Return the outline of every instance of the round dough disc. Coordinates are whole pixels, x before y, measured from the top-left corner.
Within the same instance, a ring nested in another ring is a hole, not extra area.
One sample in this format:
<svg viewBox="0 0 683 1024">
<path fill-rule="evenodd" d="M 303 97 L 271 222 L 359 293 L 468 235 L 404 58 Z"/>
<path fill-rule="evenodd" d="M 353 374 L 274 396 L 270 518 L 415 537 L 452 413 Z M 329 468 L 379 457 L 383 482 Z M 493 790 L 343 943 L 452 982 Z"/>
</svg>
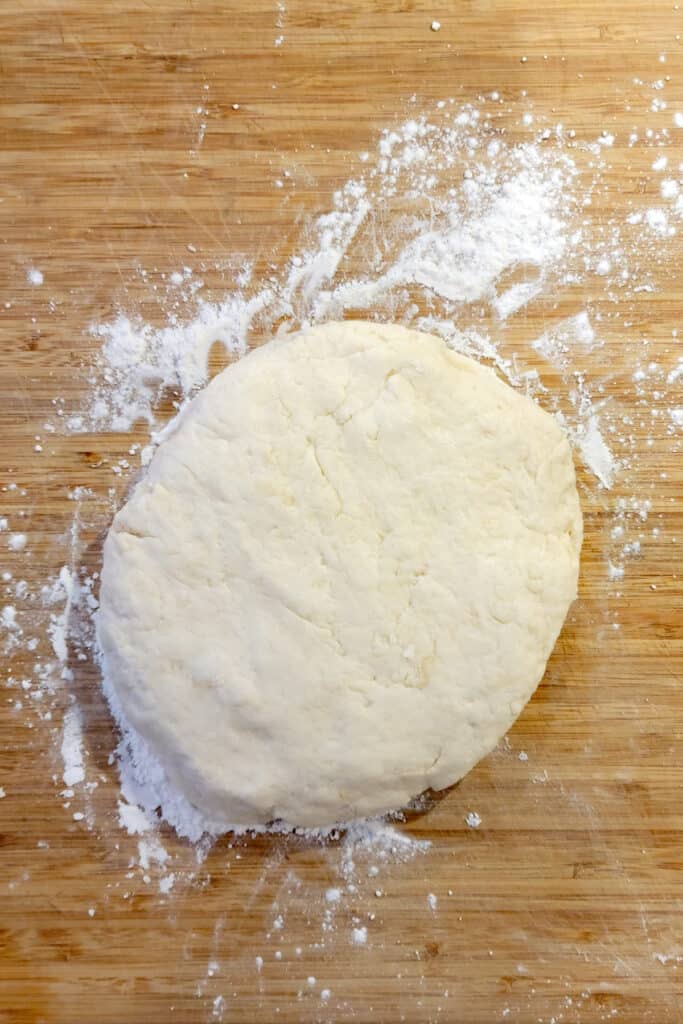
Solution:
<svg viewBox="0 0 683 1024">
<path fill-rule="evenodd" d="M 391 325 L 330 323 L 258 348 L 219 375 L 193 400 L 112 525 L 105 545 L 98 630 L 106 678 L 126 719 L 144 737 L 178 791 L 222 828 L 283 820 L 299 826 L 323 826 L 399 808 L 428 787 L 440 789 L 457 781 L 494 747 L 534 692 L 576 591 L 582 524 L 570 446 L 555 419 L 479 364 L 453 352 L 438 338 Z"/>
</svg>

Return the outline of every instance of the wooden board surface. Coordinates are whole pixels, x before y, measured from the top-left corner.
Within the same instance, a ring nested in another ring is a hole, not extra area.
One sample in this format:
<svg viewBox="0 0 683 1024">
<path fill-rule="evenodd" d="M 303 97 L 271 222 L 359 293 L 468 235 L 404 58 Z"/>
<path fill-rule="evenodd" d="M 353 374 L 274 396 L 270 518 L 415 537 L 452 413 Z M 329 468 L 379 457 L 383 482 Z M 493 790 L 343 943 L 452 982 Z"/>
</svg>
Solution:
<svg viewBox="0 0 683 1024">
<path fill-rule="evenodd" d="M 59 707 L 52 722 L 26 722 L 10 689 L 0 712 L 0 936 L 0 1019 L 12 1024 L 231 1021 L 445 1021 L 457 1023 L 683 1022 L 683 818 L 681 812 L 683 709 L 679 563 L 673 538 L 682 537 L 680 457 L 663 441 L 646 450 L 647 429 L 635 421 L 643 484 L 657 480 L 652 516 L 660 517 L 666 542 L 646 545 L 615 596 L 604 575 L 605 501 L 583 480 L 587 533 L 581 592 L 539 692 L 510 735 L 510 747 L 487 759 L 428 813 L 410 820 L 405 832 L 432 843 L 427 851 L 372 875 L 373 854 L 356 858 L 357 892 L 347 892 L 325 929 L 325 889 L 339 884 L 340 852 L 291 838 L 221 841 L 200 864 L 186 845 L 165 834 L 178 880 L 167 897 L 142 878 L 137 843 L 116 824 L 116 775 L 107 761 L 114 737 L 92 666 L 79 664 L 73 685 L 84 709 L 88 752 L 104 780 L 91 797 L 99 827 L 90 829 L 60 801 Z M 75 435 L 52 438 L 44 460 L 32 450 L 58 395 L 75 407 L 86 386 L 81 365 L 95 345 L 86 325 L 110 316 L 117 304 L 159 318 L 154 292 L 135 268 L 161 274 L 193 260 L 224 267 L 234 252 L 251 256 L 262 274 L 273 252 L 288 252 L 306 215 L 322 212 L 380 129 L 405 116 L 412 93 L 424 107 L 450 95 L 463 103 L 493 89 L 515 98 L 525 89 L 539 114 L 564 121 L 587 139 L 618 126 L 607 191 L 596 198 L 596 218 L 654 187 L 632 167 L 625 133 L 651 124 L 642 109 L 626 110 L 634 83 L 669 75 L 668 108 L 683 110 L 682 16 L 676 4 L 658 2 L 420 2 L 265 2 L 4 0 L 0 10 L 0 259 L 1 263 L 0 462 L 5 479 L 0 514 L 24 517 L 33 542 L 20 570 L 34 589 L 60 567 L 72 512 L 66 487 L 109 485 L 111 460 L 126 453 L 131 436 Z M 674 259 L 661 285 L 632 308 L 655 360 L 671 357 L 671 331 L 678 326 L 682 281 Z M 618 390 L 621 334 L 605 327 L 604 372 Z M 83 523 L 84 561 L 96 567 L 102 523 Z M 230 283 L 229 269 L 205 270 L 206 294 L 217 299 Z M 39 651 L 7 662 L 2 679 L 32 674 Z M 298 185 L 286 201 L 272 182 L 291 167 Z M 536 337 L 543 327 L 530 316 L 516 323 L 519 336 Z M 26 282 L 27 267 L 40 266 L 47 282 L 39 292 Z M 197 107 L 206 105 L 207 127 L 200 147 Z M 353 944 L 352 928 L 368 926 L 368 943 Z M 470 830 L 463 819 L 476 808 L 483 827 Z M 683 160 L 682 144 L 669 161 Z"/>
</svg>

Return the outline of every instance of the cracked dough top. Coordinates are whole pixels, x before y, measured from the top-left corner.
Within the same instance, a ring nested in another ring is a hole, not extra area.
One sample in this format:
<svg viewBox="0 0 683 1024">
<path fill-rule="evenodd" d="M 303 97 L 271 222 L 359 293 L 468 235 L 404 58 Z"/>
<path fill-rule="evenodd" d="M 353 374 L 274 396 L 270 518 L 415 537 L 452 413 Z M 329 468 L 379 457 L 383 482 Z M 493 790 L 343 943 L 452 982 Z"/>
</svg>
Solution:
<svg viewBox="0 0 683 1024">
<path fill-rule="evenodd" d="M 260 347 L 220 374 L 192 402 L 116 518 L 105 544 L 98 631 L 107 681 L 123 714 L 148 743 L 176 788 L 219 827 L 265 823 L 280 818 L 297 826 L 323 826 L 400 807 L 429 786 L 438 789 L 455 782 L 496 745 L 536 688 L 576 590 L 582 523 L 570 448 L 556 420 L 480 365 L 451 351 L 440 339 L 396 326 L 356 322 L 330 323 Z"/>
</svg>

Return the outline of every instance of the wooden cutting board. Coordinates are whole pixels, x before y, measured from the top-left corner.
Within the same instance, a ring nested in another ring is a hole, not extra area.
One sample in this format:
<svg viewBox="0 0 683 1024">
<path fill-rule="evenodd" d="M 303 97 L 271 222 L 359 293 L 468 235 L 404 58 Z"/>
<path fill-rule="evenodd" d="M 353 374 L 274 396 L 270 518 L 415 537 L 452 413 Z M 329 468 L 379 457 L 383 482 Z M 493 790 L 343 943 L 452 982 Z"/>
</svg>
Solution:
<svg viewBox="0 0 683 1024">
<path fill-rule="evenodd" d="M 140 865 L 139 838 L 120 831 L 116 814 L 117 778 L 107 761 L 114 735 L 90 664 L 77 664 L 73 684 L 64 683 L 52 721 L 31 720 L 16 707 L 16 686 L 1 703 L 0 744 L 0 1019 L 11 1024 L 232 1021 L 442 1021 L 456 1024 L 683 1021 L 683 750 L 683 664 L 677 536 L 683 545 L 680 454 L 656 443 L 640 466 L 645 481 L 660 480 L 651 515 L 663 515 L 663 542 L 646 546 L 616 596 L 605 580 L 606 503 L 585 485 L 586 536 L 581 593 L 538 693 L 501 749 L 403 831 L 432 846 L 407 858 L 358 852 L 351 891 L 340 874 L 342 853 L 290 837 L 221 841 L 200 864 L 187 845 L 164 833 L 175 879 L 166 895 Z M 271 252 L 288 252 L 305 217 L 328 209 L 330 194 L 358 167 L 357 153 L 373 146 L 377 130 L 405 117 L 411 95 L 425 108 L 444 96 L 467 102 L 492 89 L 515 98 L 525 89 L 540 115 L 563 121 L 588 140 L 620 121 L 602 212 L 653 186 L 630 170 L 624 131 L 649 128 L 652 118 L 625 109 L 635 82 L 672 76 L 665 91 L 670 110 L 683 109 L 682 17 L 678 4 L 581 0 L 546 4 L 385 0 L 381 2 L 141 0 L 4 0 L 0 10 L 0 258 L 2 262 L 0 447 L 3 487 L 0 514 L 24 517 L 32 542 L 20 570 L 33 590 L 60 567 L 73 510 L 66 488 L 111 483 L 111 460 L 126 455 L 131 435 L 52 436 L 41 459 L 33 449 L 58 395 L 74 406 L 86 387 L 81 366 L 96 344 L 86 325 L 111 316 L 117 304 L 159 319 L 152 285 L 164 273 L 202 259 L 207 298 L 218 298 L 230 284 L 230 259 L 242 253 L 265 275 Z M 62 789 L 58 744 L 71 689 L 84 709 L 85 741 L 101 782 L 90 798 L 97 827 L 75 820 Z M 675 261 L 664 286 L 643 297 L 637 312 L 653 361 L 670 352 L 683 283 Z M 84 563 L 96 568 L 103 524 L 95 517 L 82 523 Z M 32 676 L 41 648 L 3 665 L 3 679 Z M 615 330 L 604 348 L 605 371 L 620 368 L 620 338 Z M 296 168 L 296 188 L 285 197 L 272 183 L 287 168 Z M 46 283 L 37 291 L 25 279 L 28 266 L 41 267 Z M 519 330 L 534 338 L 543 326 L 521 317 Z M 635 416 L 634 436 L 644 451 L 647 430 Z M 326 902 L 326 889 L 342 886 L 339 904 Z M 367 927 L 367 943 L 353 942 L 353 928 Z M 483 819 L 477 830 L 464 823 L 472 809 Z M 672 167 L 683 155 L 680 143 L 668 152 Z M 35 605 L 36 632 L 46 615 Z"/>
</svg>

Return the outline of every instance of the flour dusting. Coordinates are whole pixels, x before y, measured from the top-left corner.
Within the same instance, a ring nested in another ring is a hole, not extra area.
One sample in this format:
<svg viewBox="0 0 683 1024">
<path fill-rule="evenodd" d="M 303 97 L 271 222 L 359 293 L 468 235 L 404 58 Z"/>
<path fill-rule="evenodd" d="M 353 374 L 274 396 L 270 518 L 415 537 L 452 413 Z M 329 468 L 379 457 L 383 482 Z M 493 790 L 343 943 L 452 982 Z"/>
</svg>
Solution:
<svg viewBox="0 0 683 1024">
<path fill-rule="evenodd" d="M 71 788 L 85 780 L 85 769 L 82 745 L 83 741 L 81 712 L 76 704 L 71 704 L 64 713 L 61 752 L 64 764 L 63 775 L 63 780 L 66 787 Z"/>
</svg>

